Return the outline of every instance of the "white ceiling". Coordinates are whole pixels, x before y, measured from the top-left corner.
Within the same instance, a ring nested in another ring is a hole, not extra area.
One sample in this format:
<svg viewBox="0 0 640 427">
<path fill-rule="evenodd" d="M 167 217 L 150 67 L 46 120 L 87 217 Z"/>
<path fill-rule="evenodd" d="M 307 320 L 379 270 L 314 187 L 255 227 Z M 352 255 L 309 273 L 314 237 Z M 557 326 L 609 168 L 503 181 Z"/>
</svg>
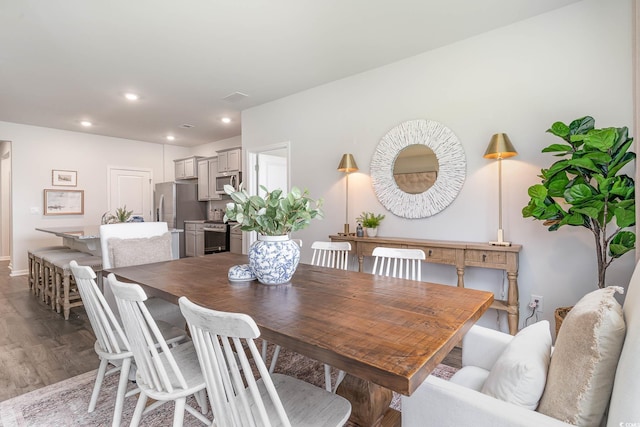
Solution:
<svg viewBox="0 0 640 427">
<path fill-rule="evenodd" d="M 240 112 L 244 109 L 405 58 L 573 3 L 579 0 L 162 0 L 0 0 L 0 121 L 20 123 L 166 144 L 165 135 L 176 135 L 175 145 L 193 146 L 240 135 Z M 128 91 L 137 92 L 142 98 L 134 103 L 125 100 L 123 94 Z M 222 99 L 236 91 L 249 96 L 232 102 Z M 88 130 L 79 125 L 80 120 L 91 120 L 95 125 Z M 232 117 L 232 123 L 226 126 L 219 121 L 222 116 Z M 180 128 L 181 124 L 192 124 L 192 129 Z"/>
</svg>

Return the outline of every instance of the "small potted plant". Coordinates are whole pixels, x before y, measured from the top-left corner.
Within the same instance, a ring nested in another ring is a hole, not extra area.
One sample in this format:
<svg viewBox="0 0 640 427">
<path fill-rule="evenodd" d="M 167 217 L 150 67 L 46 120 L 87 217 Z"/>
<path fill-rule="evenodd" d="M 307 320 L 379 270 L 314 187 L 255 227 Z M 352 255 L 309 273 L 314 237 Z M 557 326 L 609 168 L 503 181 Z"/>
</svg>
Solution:
<svg viewBox="0 0 640 427">
<path fill-rule="evenodd" d="M 249 264 L 250 268 L 260 282 L 266 284 L 280 284 L 289 282 L 297 266 L 300 256 L 299 246 L 290 239 L 289 233 L 306 228 L 314 218 L 323 218 L 322 199 L 314 200 L 310 198 L 307 189 L 303 192 L 294 186 L 289 193 L 285 193 L 280 189 L 269 191 L 265 186 L 260 186 L 265 196 L 249 195 L 241 184 L 237 191 L 231 186 L 227 185 L 223 188 L 233 201 L 226 205 L 224 221 L 237 221 L 239 227 L 244 231 L 256 231 L 258 235 L 258 240 L 252 244 L 249 250 Z"/>
<path fill-rule="evenodd" d="M 126 206 L 116 209 L 116 214 L 114 215 L 109 212 L 105 212 L 102 217 L 101 223 L 106 224 L 121 223 L 128 222 L 133 212 L 132 210 L 127 211 Z"/>
<path fill-rule="evenodd" d="M 375 237 L 377 234 L 377 230 L 381 222 L 385 217 L 385 215 L 379 214 L 377 215 L 371 212 L 363 212 L 357 219 L 358 222 L 362 224 L 366 231 L 367 237 Z"/>
</svg>

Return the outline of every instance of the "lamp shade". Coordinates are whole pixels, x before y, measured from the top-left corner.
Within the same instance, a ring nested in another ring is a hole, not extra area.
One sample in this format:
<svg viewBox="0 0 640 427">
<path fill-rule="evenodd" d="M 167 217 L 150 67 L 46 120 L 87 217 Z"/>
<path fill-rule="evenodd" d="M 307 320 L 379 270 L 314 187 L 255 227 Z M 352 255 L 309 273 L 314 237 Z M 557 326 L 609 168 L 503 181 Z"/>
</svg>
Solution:
<svg viewBox="0 0 640 427">
<path fill-rule="evenodd" d="M 515 156 L 518 154 L 506 133 L 498 133 L 493 135 L 483 157 L 489 159 L 503 159 Z"/>
<path fill-rule="evenodd" d="M 343 154 L 342 158 L 339 164 L 337 169 L 338 171 L 348 173 L 358 171 L 358 167 L 352 154 Z"/>
</svg>

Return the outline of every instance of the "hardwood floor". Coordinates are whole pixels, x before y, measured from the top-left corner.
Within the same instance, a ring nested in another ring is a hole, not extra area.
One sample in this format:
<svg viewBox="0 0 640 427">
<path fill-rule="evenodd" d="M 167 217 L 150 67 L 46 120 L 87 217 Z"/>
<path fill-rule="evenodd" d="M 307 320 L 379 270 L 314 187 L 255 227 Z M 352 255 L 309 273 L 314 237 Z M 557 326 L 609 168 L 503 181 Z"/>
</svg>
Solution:
<svg viewBox="0 0 640 427">
<path fill-rule="evenodd" d="M 95 339 L 83 307 L 73 308 L 69 320 L 65 321 L 62 315 L 55 312 L 31 294 L 28 287 L 27 276 L 9 277 L 8 261 L 0 261 L 0 401 L 37 389 L 98 368 L 99 361 L 93 348 Z"/>
<path fill-rule="evenodd" d="M 9 277 L 8 261 L 0 261 L 0 401 L 97 369 L 99 361 L 93 349 L 95 338 L 83 307 L 72 308 L 69 320 L 65 321 L 62 315 L 57 313 L 31 294 L 28 287 L 27 276 Z M 461 349 L 456 347 L 445 359 L 443 363 L 456 367 L 461 367 Z"/>
</svg>

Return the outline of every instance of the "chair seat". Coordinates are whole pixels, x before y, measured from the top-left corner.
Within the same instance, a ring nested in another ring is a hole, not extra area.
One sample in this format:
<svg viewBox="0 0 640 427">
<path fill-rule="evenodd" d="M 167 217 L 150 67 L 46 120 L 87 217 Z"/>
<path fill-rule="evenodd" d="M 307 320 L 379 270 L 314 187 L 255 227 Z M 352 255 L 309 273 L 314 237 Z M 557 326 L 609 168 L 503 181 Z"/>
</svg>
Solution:
<svg viewBox="0 0 640 427">
<path fill-rule="evenodd" d="M 153 385 L 145 384 L 141 376 L 136 374 L 136 380 L 139 387 L 144 390 L 145 394 L 152 399 L 161 400 L 175 399 L 181 397 L 191 395 L 205 387 L 205 384 L 194 347 L 193 342 L 189 341 L 172 348 L 170 350 L 187 384 L 187 388 L 177 392 L 168 393 L 165 391 L 157 391 Z M 180 389 L 179 383 L 173 374 L 173 370 L 168 368 L 168 364 L 165 354 L 161 353 L 162 362 L 167 368 L 170 383 L 176 388 Z M 167 398 L 168 394 L 171 397 Z"/>
<path fill-rule="evenodd" d="M 296 378 L 280 374 L 271 374 L 272 380 L 290 421 L 292 426 L 318 427 L 323 426 L 336 426 L 345 424 L 351 414 L 351 404 L 344 398 Z M 275 409 L 269 403 L 265 388 L 260 380 L 259 387 L 268 412 L 275 413 Z M 277 419 L 274 414 L 273 419 Z"/>
</svg>

